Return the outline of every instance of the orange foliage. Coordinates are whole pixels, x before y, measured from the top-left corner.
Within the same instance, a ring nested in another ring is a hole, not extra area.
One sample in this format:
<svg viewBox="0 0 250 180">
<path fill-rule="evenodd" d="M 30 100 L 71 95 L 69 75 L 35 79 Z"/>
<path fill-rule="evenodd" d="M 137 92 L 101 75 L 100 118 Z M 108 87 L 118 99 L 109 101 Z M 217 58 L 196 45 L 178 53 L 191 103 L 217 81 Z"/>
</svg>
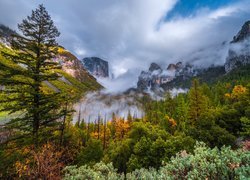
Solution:
<svg viewBox="0 0 250 180">
<path fill-rule="evenodd" d="M 167 121 L 168 121 L 171 126 L 172 127 L 176 127 L 177 125 L 176 121 L 172 118 L 166 115 L 165 117 Z"/>
<path fill-rule="evenodd" d="M 17 161 L 15 164 L 16 171 L 19 177 L 19 178 L 30 179 L 51 179 L 55 180 L 57 179 L 61 179 L 61 171 L 64 167 L 64 163 L 61 161 L 62 157 L 62 151 L 58 151 L 54 145 L 48 144 L 44 144 L 41 149 L 38 151 L 27 149 L 27 152 L 30 151 L 30 156 L 23 162 Z"/>
<path fill-rule="evenodd" d="M 235 86 L 233 90 L 231 96 L 233 97 L 231 98 L 237 99 L 246 93 L 247 89 L 247 88 L 241 85 L 236 85 L 238 86 Z"/>
<path fill-rule="evenodd" d="M 231 94 L 230 93 L 226 93 L 225 96 L 227 98 L 231 98 Z"/>
<path fill-rule="evenodd" d="M 230 93 L 226 93 L 225 96 L 226 98 L 234 100 L 240 99 L 242 96 L 246 94 L 247 90 L 247 88 L 241 85 L 236 85 L 233 89 L 231 95 Z"/>
<path fill-rule="evenodd" d="M 115 133 L 115 137 L 118 139 L 123 139 L 128 132 L 130 128 L 130 126 L 129 122 L 124 120 L 125 119 L 118 119 L 117 121 L 116 119 L 115 130 L 116 130 Z"/>
</svg>

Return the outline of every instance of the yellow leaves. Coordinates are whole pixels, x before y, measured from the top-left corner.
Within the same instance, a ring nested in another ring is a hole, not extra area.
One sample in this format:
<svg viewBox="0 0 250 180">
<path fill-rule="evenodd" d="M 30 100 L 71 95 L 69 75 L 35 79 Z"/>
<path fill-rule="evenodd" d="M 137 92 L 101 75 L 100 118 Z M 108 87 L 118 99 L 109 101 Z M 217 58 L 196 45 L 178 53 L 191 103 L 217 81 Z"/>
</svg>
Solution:
<svg viewBox="0 0 250 180">
<path fill-rule="evenodd" d="M 58 47 L 58 53 L 61 54 L 65 53 L 66 50 L 64 48 L 60 47 Z"/>
<path fill-rule="evenodd" d="M 239 85 L 235 86 L 232 92 L 232 98 L 238 98 L 246 93 L 247 89 L 248 88 L 241 86 L 243 85 Z"/>
<path fill-rule="evenodd" d="M 225 96 L 227 98 L 231 98 L 231 94 L 230 93 L 226 93 Z"/>
<path fill-rule="evenodd" d="M 226 93 L 225 96 L 225 98 L 230 99 L 237 100 L 239 99 L 247 93 L 247 88 L 241 85 L 236 85 L 233 89 L 231 95 L 230 93 Z"/>
<path fill-rule="evenodd" d="M 96 139 L 98 139 L 98 132 L 93 132 L 89 135 L 92 137 Z"/>
<path fill-rule="evenodd" d="M 29 166 L 27 165 L 31 162 L 26 160 L 26 162 L 24 163 L 19 162 L 21 161 L 17 161 L 15 164 L 15 168 L 19 178 L 23 177 L 25 173 L 26 175 L 29 171 Z"/>
<path fill-rule="evenodd" d="M 108 120 L 107 125 L 109 128 L 112 124 L 112 122 L 110 121 L 109 122 Z"/>
</svg>

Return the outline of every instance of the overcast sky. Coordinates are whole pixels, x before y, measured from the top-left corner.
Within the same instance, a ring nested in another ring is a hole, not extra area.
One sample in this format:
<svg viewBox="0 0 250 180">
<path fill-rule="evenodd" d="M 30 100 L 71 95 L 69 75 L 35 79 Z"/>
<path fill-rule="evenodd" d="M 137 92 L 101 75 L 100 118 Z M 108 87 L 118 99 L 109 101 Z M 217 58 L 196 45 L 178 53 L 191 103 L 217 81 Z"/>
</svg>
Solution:
<svg viewBox="0 0 250 180">
<path fill-rule="evenodd" d="M 224 64 L 226 53 L 226 48 L 221 46 L 223 42 L 232 40 L 233 36 L 239 31 L 244 22 L 250 19 L 250 0 L 42 0 L 0 0 L 0 23 L 16 29 L 18 23 L 35 9 L 40 3 L 44 4 L 59 30 L 62 34 L 58 40 L 60 44 L 71 51 L 81 59 L 88 56 L 97 56 L 109 61 L 111 70 L 120 81 L 124 80 L 124 84 L 128 83 L 133 84 L 137 82 L 137 77 L 141 70 L 147 69 L 151 62 L 156 62 L 166 67 L 171 62 L 196 60 L 197 64 L 207 65 L 214 64 Z"/>
</svg>

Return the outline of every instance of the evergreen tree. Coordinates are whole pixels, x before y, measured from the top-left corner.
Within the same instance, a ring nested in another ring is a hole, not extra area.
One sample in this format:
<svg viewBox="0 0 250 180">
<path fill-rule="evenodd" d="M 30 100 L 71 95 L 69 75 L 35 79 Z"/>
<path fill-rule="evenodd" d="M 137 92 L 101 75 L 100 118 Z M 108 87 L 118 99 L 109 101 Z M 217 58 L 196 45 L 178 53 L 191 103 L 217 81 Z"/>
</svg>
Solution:
<svg viewBox="0 0 250 180">
<path fill-rule="evenodd" d="M 185 101 L 183 94 L 181 94 L 176 97 L 176 99 L 177 105 L 175 113 L 175 117 L 177 120 L 177 126 L 178 130 L 182 130 L 184 131 L 186 127 L 184 126 L 186 126 L 186 122 L 188 118 L 188 107 L 186 102 Z"/>
<path fill-rule="evenodd" d="M 240 133 L 242 135 L 246 137 L 250 137 L 250 119 L 246 117 L 242 117 L 240 120 L 242 124 L 242 129 Z"/>
<path fill-rule="evenodd" d="M 204 113 L 207 108 L 207 98 L 202 92 L 199 85 L 199 82 L 196 78 L 193 82 L 192 87 L 190 90 L 189 95 L 189 112 L 188 112 L 191 123 L 192 124 L 194 125 L 198 120 L 202 114 L 203 113 Z"/>
<path fill-rule="evenodd" d="M 128 111 L 127 120 L 130 125 L 133 121 L 133 118 L 131 114 L 130 110 Z"/>
<path fill-rule="evenodd" d="M 0 91 L 1 95 L 4 99 L 0 101 L 3 107 L 0 111 L 7 111 L 11 114 L 15 113 L 16 114 L 15 118 L 8 122 L 9 127 L 17 129 L 21 131 L 23 136 L 30 135 L 31 133 L 35 145 L 37 145 L 40 131 L 43 128 L 48 128 L 58 123 L 58 120 L 66 113 L 60 109 L 62 97 L 59 89 L 57 90 L 46 92 L 43 87 L 50 82 L 49 81 L 58 79 L 59 75 L 54 70 L 60 68 L 59 64 L 53 60 L 57 54 L 57 46 L 56 39 L 60 34 L 54 24 L 50 16 L 43 5 L 40 5 L 32 14 L 22 21 L 22 23 L 17 25 L 23 35 L 14 34 L 11 45 L 15 52 L 14 54 L 3 52 L 2 53 L 5 58 L 21 66 L 16 67 L 10 66 L 1 62 L 0 63 L 0 70 L 1 74 L 0 79 L 1 84 L 5 86 L 4 90 Z"/>
</svg>

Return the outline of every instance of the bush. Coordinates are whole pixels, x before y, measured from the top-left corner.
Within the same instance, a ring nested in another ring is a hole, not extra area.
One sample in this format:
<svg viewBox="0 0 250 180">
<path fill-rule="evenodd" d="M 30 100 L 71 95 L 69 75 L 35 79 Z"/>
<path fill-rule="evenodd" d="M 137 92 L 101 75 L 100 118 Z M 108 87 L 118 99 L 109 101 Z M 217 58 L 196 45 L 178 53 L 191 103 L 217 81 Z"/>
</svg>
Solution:
<svg viewBox="0 0 250 180">
<path fill-rule="evenodd" d="M 250 170 L 249 166 L 250 160 L 250 155 L 249 151 L 244 151 L 240 150 L 234 151 L 227 147 L 222 147 L 220 151 L 218 148 L 207 148 L 204 143 L 197 143 L 194 151 L 194 155 L 184 154 L 178 154 L 177 157 L 171 159 L 171 161 L 159 170 L 159 174 L 165 176 L 174 177 L 174 179 L 242 179 L 246 178 L 250 176 Z"/>
<path fill-rule="evenodd" d="M 64 169 L 65 173 L 64 179 L 67 180 L 80 180 L 84 179 L 93 180 L 103 180 L 107 179 L 112 180 L 124 179 L 124 176 L 117 173 L 117 171 L 110 162 L 110 164 L 105 164 L 102 162 L 99 163 L 95 164 L 92 168 L 86 165 L 82 166 L 78 168 L 75 166 L 69 166 Z"/>
<path fill-rule="evenodd" d="M 27 149 L 25 150 L 30 153 L 28 153 L 29 157 L 22 162 L 23 161 L 17 161 L 15 164 L 17 174 L 19 178 L 24 179 L 51 179 L 55 180 L 57 179 L 61 179 L 61 171 L 65 166 L 62 159 L 66 158 L 62 156 L 63 152 L 64 151 L 59 151 L 55 145 L 51 144 L 44 144 L 39 150 Z"/>
<path fill-rule="evenodd" d="M 221 149 L 215 148 L 212 149 L 207 147 L 204 143 L 196 143 L 194 154 L 189 154 L 184 151 L 171 158 L 171 160 L 158 170 L 152 169 L 142 169 L 136 170 L 130 173 L 126 174 L 126 179 L 130 180 L 143 179 L 247 179 L 250 175 L 250 151 L 240 149 L 235 151 L 228 147 L 222 147 Z M 124 179 L 124 176 L 116 171 L 111 164 L 98 163 L 92 168 L 88 166 L 82 166 L 78 168 L 75 166 L 66 167 L 65 171 L 65 175 L 64 179 L 68 180 L 69 179 Z"/>
</svg>

